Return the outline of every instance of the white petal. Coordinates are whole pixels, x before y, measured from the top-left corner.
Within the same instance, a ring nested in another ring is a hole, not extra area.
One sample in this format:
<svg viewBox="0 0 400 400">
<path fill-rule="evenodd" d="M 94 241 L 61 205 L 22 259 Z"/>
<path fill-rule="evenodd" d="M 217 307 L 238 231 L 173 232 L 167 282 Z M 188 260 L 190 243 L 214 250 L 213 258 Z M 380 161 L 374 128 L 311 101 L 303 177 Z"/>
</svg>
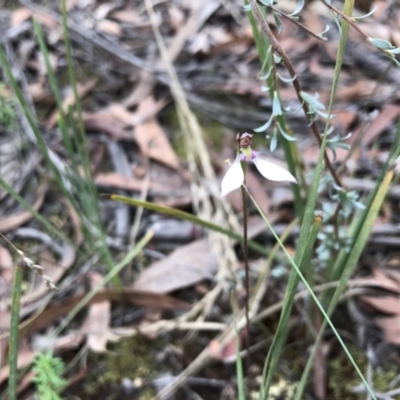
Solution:
<svg viewBox="0 0 400 400">
<path fill-rule="evenodd" d="M 224 197 L 232 191 L 237 189 L 243 184 L 244 178 L 243 170 L 242 169 L 239 156 L 238 156 L 228 170 L 225 175 L 221 183 L 221 197 Z"/>
<path fill-rule="evenodd" d="M 279 166 L 263 159 L 259 157 L 257 157 L 252 160 L 260 173 L 266 178 L 273 181 L 289 181 L 297 184 L 297 181 L 290 172 Z"/>
</svg>

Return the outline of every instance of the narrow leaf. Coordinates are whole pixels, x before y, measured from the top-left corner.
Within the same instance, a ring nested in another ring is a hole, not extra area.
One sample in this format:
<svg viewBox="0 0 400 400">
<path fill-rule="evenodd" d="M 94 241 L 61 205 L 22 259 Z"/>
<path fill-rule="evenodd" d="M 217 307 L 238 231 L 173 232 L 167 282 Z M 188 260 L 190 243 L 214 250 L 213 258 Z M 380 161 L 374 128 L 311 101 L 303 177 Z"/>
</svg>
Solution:
<svg viewBox="0 0 400 400">
<path fill-rule="evenodd" d="M 286 78 L 282 76 L 278 73 L 277 74 L 277 75 L 281 81 L 285 82 L 286 83 L 292 83 L 296 78 L 296 76 L 288 78 Z"/>
<path fill-rule="evenodd" d="M 371 11 L 366 14 L 362 16 L 357 17 L 353 17 L 353 20 L 356 22 L 363 19 L 367 18 L 372 15 L 374 14 L 377 9 L 377 8 L 376 4 Z"/>
<path fill-rule="evenodd" d="M 386 50 L 393 49 L 394 49 L 394 47 L 391 43 L 387 41 L 382 39 L 368 38 L 369 41 L 375 46 L 380 49 Z"/>
<path fill-rule="evenodd" d="M 274 116 L 272 113 L 269 119 L 265 124 L 260 127 L 254 129 L 252 130 L 258 133 L 263 132 L 264 132 L 269 128 L 274 118 Z"/>
<path fill-rule="evenodd" d="M 281 34 L 283 31 L 283 26 L 280 16 L 277 12 L 274 12 L 273 15 L 278 29 L 278 33 Z"/>
<path fill-rule="evenodd" d="M 303 100 L 311 107 L 316 110 L 321 110 L 325 109 L 325 106 L 320 102 L 317 99 L 319 96 L 317 92 L 314 96 L 312 96 L 306 92 L 303 91 L 300 93 Z"/>
<path fill-rule="evenodd" d="M 273 93 L 272 109 L 272 113 L 275 117 L 276 116 L 282 115 L 282 110 L 280 100 L 277 92 L 275 90 Z"/>
<path fill-rule="evenodd" d="M 292 16 L 292 17 L 297 15 L 303 8 L 305 3 L 304 0 L 299 0 L 296 7 L 294 11 L 290 16 Z"/>
</svg>

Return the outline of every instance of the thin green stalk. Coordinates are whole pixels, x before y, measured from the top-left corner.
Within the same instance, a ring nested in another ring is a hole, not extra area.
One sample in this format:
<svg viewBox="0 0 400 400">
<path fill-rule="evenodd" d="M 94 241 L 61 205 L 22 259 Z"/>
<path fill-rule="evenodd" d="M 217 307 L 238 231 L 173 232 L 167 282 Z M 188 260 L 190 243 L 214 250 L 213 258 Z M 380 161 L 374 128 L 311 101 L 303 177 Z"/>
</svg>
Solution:
<svg viewBox="0 0 400 400">
<path fill-rule="evenodd" d="M 305 256 L 305 252 L 309 242 L 310 238 L 311 227 L 315 222 L 314 212 L 316 205 L 318 194 L 319 181 L 321 176 L 326 145 L 326 135 L 324 135 L 320 149 L 319 156 L 316 167 L 313 181 L 310 190 L 301 227 L 297 244 L 297 248 L 294 260 L 295 264 L 303 267 L 303 262 L 309 261 Z M 274 375 L 283 346 L 283 342 L 277 339 L 272 344 L 270 348 L 270 363 L 268 367 L 266 380 L 268 384 L 264 385 L 266 394 L 267 394 Z M 287 320 L 287 316 L 290 315 L 293 306 L 296 286 L 298 281 L 296 277 L 296 271 L 292 270 L 289 277 L 288 287 L 285 294 L 284 305 L 282 309 L 280 320 L 283 319 Z M 286 336 L 286 325 L 280 323 L 275 334 L 278 338 Z"/>
<path fill-rule="evenodd" d="M 235 319 L 236 347 L 236 362 L 237 378 L 238 396 L 238 400 L 246 400 L 246 394 L 245 381 L 241 354 L 240 347 L 240 340 L 236 325 L 236 321 Z"/>
<path fill-rule="evenodd" d="M 84 169 L 85 180 L 81 181 L 82 185 L 81 200 L 85 211 L 86 216 L 90 222 L 96 229 L 94 241 L 92 241 L 96 246 L 97 251 L 101 252 L 103 258 L 109 269 L 113 268 L 114 262 L 105 238 L 98 205 L 98 194 L 92 178 L 90 167 L 91 166 L 89 150 L 82 114 L 82 107 L 78 91 L 77 82 L 72 55 L 72 49 L 68 25 L 68 17 L 66 5 L 66 0 L 61 0 L 61 6 L 63 33 L 64 38 L 68 73 L 70 83 L 72 87 L 75 99 L 75 104 L 74 108 L 78 114 L 74 121 L 77 125 L 74 136 L 76 147 L 80 157 L 82 165 Z M 112 281 L 116 287 L 122 287 L 119 277 L 115 275 Z"/>
<path fill-rule="evenodd" d="M 292 266 L 310 294 L 310 295 L 321 312 L 325 321 L 330 327 L 352 364 L 374 400 L 376 399 L 372 390 L 369 386 L 368 383 L 357 365 L 339 334 L 324 308 L 320 302 L 302 273 L 300 268 L 292 258 L 288 252 L 275 231 L 252 196 L 250 194 L 250 197 L 255 205 L 260 214 L 284 252 Z M 322 220 L 319 216 L 320 221 L 316 220 L 316 223 L 312 231 L 316 239 L 316 235 L 318 232 L 318 225 L 322 224 Z M 269 391 L 263 391 L 264 397 L 261 397 L 261 389 L 260 392 L 260 399 L 266 399 Z M 307 251 L 309 251 L 313 248 L 311 243 L 313 238 L 311 236 L 310 239 Z M 286 295 L 289 294 L 287 290 Z"/>
<path fill-rule="evenodd" d="M 56 79 L 53 69 L 50 62 L 49 54 L 44 38 L 42 29 L 39 23 L 35 17 L 33 20 L 33 25 L 35 34 L 38 40 L 40 50 L 43 56 L 45 62 L 46 70 L 50 85 L 51 88 L 56 101 L 57 108 L 61 118 L 65 121 L 65 116 L 64 114 L 61 95 Z"/>
<path fill-rule="evenodd" d="M 370 194 L 364 211 L 358 219 L 357 224 L 352 235 L 354 239 L 354 243 L 350 252 L 342 250 L 338 257 L 333 270 L 334 272 L 330 279 L 336 277 L 340 280 L 336 290 L 333 295 L 328 295 L 332 292 L 328 291 L 325 297 L 325 301 L 331 300 L 328 310 L 328 316 L 332 313 L 340 296 L 343 291 L 348 280 L 354 271 L 361 253 L 364 248 L 381 206 L 389 189 L 389 185 L 393 175 L 393 168 L 396 161 L 400 154 L 400 118 L 398 121 L 396 135 L 391 147 L 388 158 L 377 181 L 375 188 Z M 302 378 L 298 386 L 298 391 L 305 387 L 308 375 L 311 369 L 316 352 L 327 323 L 323 321 L 319 334 L 315 341 L 313 348 L 304 370 Z M 300 391 L 295 398 L 297 400 L 302 400 Z"/>
<path fill-rule="evenodd" d="M 348 38 L 349 29 L 349 25 L 346 21 L 342 21 L 342 35 L 341 35 L 336 59 L 334 75 L 328 111 L 328 116 L 331 115 L 334 103 L 339 78 L 342 65 L 343 64 L 344 54 Z M 327 322 L 323 320 L 320 331 L 313 348 L 312 354 L 309 358 L 296 391 L 295 400 L 300 400 L 302 399 L 314 357 L 316 353 L 323 332 Z M 352 11 L 354 7 L 354 0 L 345 0 L 344 11 L 347 15 L 352 15 Z M 329 130 L 329 116 L 325 127 L 324 138 Z M 344 288 L 347 281 L 343 275 L 340 279 Z M 336 305 L 330 304 L 334 307 L 331 307 L 327 314 L 330 315 Z M 358 371 L 358 367 L 353 363 L 357 371 Z M 368 390 L 372 393 L 371 389 L 367 386 Z"/>
<path fill-rule="evenodd" d="M 250 347 L 250 337 L 249 339 L 250 331 L 249 302 L 250 298 L 249 268 L 248 251 L 248 225 L 247 199 L 245 186 L 246 184 L 246 173 L 247 167 L 246 162 L 241 161 L 241 165 L 244 176 L 243 184 L 241 187 L 242 202 L 243 210 L 243 239 L 242 243 L 244 264 L 245 272 L 245 313 L 247 334 L 246 337 L 246 349 L 248 354 L 247 365 L 250 365 L 248 359 L 249 361 L 250 353 L 249 351 Z"/>
<path fill-rule="evenodd" d="M 377 195 L 374 200 L 373 205 L 368 211 L 368 215 L 363 224 L 364 228 L 358 236 L 352 250 L 351 255 L 345 265 L 345 272 L 341 278 L 333 296 L 327 311 L 327 315 L 331 315 L 335 308 L 339 298 L 347 282 L 354 270 L 357 261 L 365 245 L 367 239 L 369 235 L 372 224 L 375 220 L 390 183 L 393 176 L 393 170 L 387 172 L 384 180 Z M 307 363 L 301 380 L 297 388 L 304 388 L 306 384 L 307 378 L 312 366 L 312 363 L 314 359 L 326 325 L 325 321 L 322 322 L 319 334 L 315 342 L 311 353 Z M 368 385 L 367 388 L 371 396 L 375 399 L 375 397 Z M 294 398 L 298 400 L 302 399 L 301 393 Z"/>
<path fill-rule="evenodd" d="M 311 261 L 313 248 L 322 224 L 322 217 L 318 215 L 315 217 L 314 222 L 311 227 L 309 235 L 304 247 L 304 251 L 298 268 L 296 267 L 292 270 L 290 274 L 287 288 L 285 293 L 284 304 L 278 326 L 268 353 L 265 362 L 264 368 L 263 385 L 260 391 L 260 399 L 266 398 L 272 383 L 273 375 L 278 363 L 281 352 L 285 343 L 288 331 L 288 326 L 297 286 L 302 276 L 300 272 L 306 270 L 308 265 Z M 275 234 L 269 222 L 267 222 L 268 226 L 275 236 Z M 279 243 L 281 241 L 278 236 Z"/>
<path fill-rule="evenodd" d="M 61 0 L 62 23 L 65 46 L 69 80 L 72 87 L 75 99 L 75 108 L 77 112 L 77 119 L 78 127 L 77 132 L 79 133 L 81 142 L 81 147 L 79 148 L 85 170 L 86 178 L 91 178 L 89 148 L 87 144 L 86 132 L 83 121 L 81 103 L 77 86 L 77 81 L 74 69 L 74 64 L 71 51 L 72 49 L 69 33 L 68 22 L 68 17 L 66 5 L 66 0 Z M 96 192 L 92 193 L 93 197 L 97 197 Z M 93 185 L 89 185 L 92 190 L 94 190 Z"/>
<path fill-rule="evenodd" d="M 0 61 L 3 67 L 3 70 L 7 79 L 11 86 L 23 113 L 28 123 L 34 134 L 37 146 L 44 157 L 47 164 L 52 172 L 54 177 L 59 184 L 59 186 L 64 196 L 69 199 L 71 198 L 69 191 L 65 187 L 63 183 L 63 179 L 59 171 L 52 160 L 48 148 L 32 114 L 30 111 L 23 94 L 13 74 L 5 54 L 1 45 L 0 47 Z"/>
<path fill-rule="evenodd" d="M 20 308 L 21 292 L 23 273 L 23 268 L 24 262 L 22 258 L 16 265 L 14 272 L 12 291 L 11 318 L 9 342 L 9 380 L 8 385 L 9 400 L 17 400 L 18 367 L 19 334 L 19 318 Z"/>
<path fill-rule="evenodd" d="M 39 46 L 45 62 L 47 74 L 52 91 L 56 102 L 58 113 L 59 113 L 58 124 L 63 138 L 64 144 L 67 150 L 68 157 L 71 162 L 71 167 L 78 175 L 78 168 L 79 164 L 76 155 L 77 157 L 76 151 L 73 151 L 73 147 L 67 128 L 68 125 L 66 120 L 66 116 L 63 107 L 62 98 L 57 81 L 55 74 L 51 65 L 48 49 L 46 45 L 42 29 L 40 23 L 35 19 L 33 20 L 34 26 L 34 30 L 36 35 L 38 39 Z M 77 211 L 79 210 L 73 204 Z"/>
<path fill-rule="evenodd" d="M 221 233 L 241 243 L 243 242 L 243 237 L 240 235 L 228 229 L 223 228 L 223 227 L 204 220 L 192 214 L 173 208 L 140 200 L 119 195 L 110 195 L 110 199 L 128 204 L 132 206 L 140 207 L 167 215 L 184 220 L 189 221 L 212 231 Z M 264 255 L 269 256 L 270 252 L 263 245 L 248 239 L 248 247 Z"/>
</svg>

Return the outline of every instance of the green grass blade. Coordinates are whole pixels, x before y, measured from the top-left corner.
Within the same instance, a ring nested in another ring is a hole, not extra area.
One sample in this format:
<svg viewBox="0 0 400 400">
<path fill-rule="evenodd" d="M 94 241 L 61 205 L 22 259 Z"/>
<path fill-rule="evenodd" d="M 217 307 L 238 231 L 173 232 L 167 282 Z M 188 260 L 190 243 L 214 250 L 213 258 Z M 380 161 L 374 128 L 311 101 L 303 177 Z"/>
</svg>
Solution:
<svg viewBox="0 0 400 400">
<path fill-rule="evenodd" d="M 9 400 L 17 400 L 18 367 L 17 363 L 19 346 L 19 317 L 20 309 L 21 291 L 23 274 L 22 260 L 15 265 L 12 290 L 11 320 L 10 326 L 9 347 L 9 380 L 8 385 Z"/>
<path fill-rule="evenodd" d="M 75 105 L 74 109 L 77 111 L 77 116 L 76 121 L 78 125 L 76 131 L 75 129 L 77 144 L 78 144 L 77 149 L 80 155 L 85 174 L 88 179 L 91 178 L 89 148 L 87 144 L 86 132 L 85 129 L 82 116 L 82 110 L 80 98 L 78 92 L 77 81 L 74 68 L 74 63 L 72 57 L 72 49 L 68 26 L 68 17 L 65 0 L 61 0 L 62 23 L 65 47 L 69 81 L 72 87 L 75 99 Z M 88 186 L 92 190 L 94 189 L 93 184 Z M 93 197 L 97 197 L 97 193 L 92 193 Z"/>
<path fill-rule="evenodd" d="M 330 116 L 332 112 L 335 97 L 340 73 L 343 62 L 345 50 L 348 38 L 349 29 L 349 25 L 346 21 L 342 21 L 342 34 L 340 40 L 336 61 L 331 93 L 328 111 L 328 115 Z M 323 330 L 326 325 L 327 321 L 324 321 L 319 335 L 314 346 L 312 354 L 308 360 L 301 379 L 297 387 L 295 398 L 296 400 L 300 400 L 302 399 L 314 357 L 316 353 Z M 354 0 L 345 0 L 344 11 L 347 15 L 351 16 L 354 5 Z M 340 284 L 343 289 L 347 282 L 348 278 L 346 279 L 342 275 Z M 349 357 L 357 372 L 362 376 L 361 372 L 351 357 Z M 327 314 L 330 315 L 336 305 L 331 304 L 333 307 L 329 309 Z M 327 122 L 325 129 L 325 137 L 329 127 L 329 123 Z M 367 386 L 369 392 L 372 393 L 371 389 Z M 349 354 L 346 347 L 345 352 Z"/>
<path fill-rule="evenodd" d="M 240 341 L 238 332 L 235 325 L 236 339 L 236 362 L 237 378 L 238 396 L 238 400 L 246 400 L 245 377 L 244 379 L 243 365 L 240 348 L 239 341 Z"/>
<path fill-rule="evenodd" d="M 184 220 L 189 221 L 210 230 L 221 233 L 241 243 L 244 239 L 241 235 L 217 225 L 199 218 L 192 214 L 179 210 L 145 201 L 140 200 L 119 195 L 110 195 L 111 200 L 119 201 L 137 207 L 142 207 L 149 210 L 154 211 Z M 266 247 L 256 242 L 249 240 L 248 243 L 248 247 L 264 255 L 269 256 L 270 252 Z"/>
<path fill-rule="evenodd" d="M 316 216 L 313 224 L 312 224 L 309 235 L 305 244 L 300 262 L 300 266 L 292 269 L 290 274 L 280 318 L 278 326 L 265 361 L 264 371 L 267 371 L 265 378 L 262 383 L 262 387 L 260 391 L 260 398 L 263 399 L 267 396 L 282 350 L 285 343 L 288 330 L 288 325 L 290 317 L 297 286 L 302 276 L 298 273 L 305 270 L 312 257 L 312 253 L 317 236 L 318 233 L 322 224 L 322 217 Z M 276 237 L 278 242 L 284 249 L 284 246 L 277 235 Z M 265 218 L 266 223 L 274 234 L 272 227 Z M 285 248 L 284 252 L 288 255 Z"/>
<path fill-rule="evenodd" d="M 52 172 L 54 177 L 58 183 L 60 188 L 62 191 L 64 196 L 70 199 L 71 197 L 68 191 L 64 186 L 62 176 L 53 162 L 46 144 L 39 130 L 32 114 L 25 100 L 22 92 L 18 84 L 13 75 L 12 71 L 1 45 L 0 48 L 0 62 L 2 65 L 6 77 L 11 86 L 26 119 L 35 136 L 37 146 L 44 157 L 47 164 Z"/>
<path fill-rule="evenodd" d="M 72 87 L 75 99 L 75 105 L 73 108 L 76 112 L 76 118 L 73 118 L 75 149 L 79 155 L 80 164 L 83 166 L 84 179 L 80 179 L 79 186 L 80 198 L 87 221 L 89 225 L 88 230 L 89 234 L 88 237 L 95 246 L 96 250 L 100 252 L 103 259 L 111 271 L 114 264 L 112 256 L 108 247 L 103 229 L 98 202 L 98 194 L 92 178 L 90 157 L 85 128 L 82 115 L 82 108 L 80 98 L 78 92 L 77 82 L 72 55 L 72 49 L 68 25 L 68 15 L 65 0 L 61 0 L 62 23 L 65 46 L 67 64 L 69 80 Z M 120 287 L 121 283 L 118 277 L 115 274 L 114 285 Z M 96 231 L 90 230 L 90 223 L 96 228 Z M 69 114 L 74 117 L 74 113 Z"/>
<path fill-rule="evenodd" d="M 332 297 L 328 310 L 328 316 L 332 313 L 343 290 L 349 278 L 354 271 L 358 260 L 364 248 L 380 208 L 389 189 L 389 185 L 393 175 L 393 164 L 400 154 L 400 120 L 399 120 L 395 139 L 393 142 L 387 162 L 383 168 L 374 190 L 370 194 L 369 199 L 365 210 L 359 218 L 358 226 L 355 230 L 354 237 L 354 244 L 349 254 L 342 251 L 338 258 L 335 268 L 336 274 L 341 273 L 340 280 L 337 288 Z M 298 390 L 304 390 L 309 372 L 310 372 L 315 355 L 324 330 L 326 326 L 326 321 L 323 321 L 320 331 L 308 360 L 301 380 L 298 386 Z M 301 400 L 301 392 L 294 399 Z M 375 398 L 370 388 L 367 386 L 369 392 Z"/>
<path fill-rule="evenodd" d="M 62 104 L 62 100 L 61 95 L 56 79 L 53 69 L 51 65 L 48 50 L 44 39 L 43 32 L 41 26 L 37 20 L 33 19 L 34 32 L 38 40 L 40 50 L 43 56 L 45 62 L 46 70 L 50 85 L 51 88 L 56 101 L 57 108 L 61 118 L 65 121 L 65 117 Z"/>
<path fill-rule="evenodd" d="M 262 211 L 251 196 L 250 196 L 255 205 L 277 241 L 286 255 L 293 268 L 303 283 L 310 294 L 311 297 L 321 312 L 324 318 L 324 322 L 328 324 L 354 367 L 357 373 L 374 400 L 376 400 L 374 394 L 368 384 L 368 383 L 358 367 L 346 346 L 335 327 L 328 315 L 307 281 L 296 263 L 292 258 L 269 222 L 262 213 Z M 312 249 L 311 243 L 312 239 L 312 235 L 317 235 L 318 232 L 317 225 L 323 221 L 318 222 L 317 220 L 315 226 L 310 233 L 310 243 L 307 249 Z M 263 390 L 264 397 L 261 397 L 261 389 L 260 392 L 260 399 L 266 399 L 268 394 L 268 390 Z M 285 295 L 290 296 L 289 290 Z M 305 257 L 304 262 L 309 262 Z M 274 360 L 272 356 L 271 358 L 272 362 Z M 285 307 L 284 303 L 283 307 Z M 267 378 L 268 380 L 268 373 Z"/>
<path fill-rule="evenodd" d="M 301 227 L 297 244 L 297 248 L 294 261 L 295 265 L 301 265 L 303 261 L 305 252 L 309 238 L 311 227 L 314 222 L 314 211 L 316 207 L 319 183 L 323 167 L 323 161 L 326 144 L 327 135 L 324 135 L 321 146 L 312 184 L 310 190 Z M 267 370 L 266 382 L 268 383 L 265 388 L 267 394 L 277 366 L 277 362 L 280 356 L 282 349 L 279 342 L 275 342 L 276 346 L 271 346 L 270 350 L 271 354 L 270 363 Z M 293 306 L 295 291 L 295 287 L 287 286 L 292 289 L 285 294 L 285 306 L 281 313 L 281 318 L 283 318 L 289 313 L 290 313 Z M 275 335 L 280 336 L 285 336 L 284 324 L 279 324 Z M 291 271 L 289 278 L 289 284 L 293 284 L 296 283 L 295 272 Z"/>
<path fill-rule="evenodd" d="M 58 124 L 63 138 L 64 144 L 67 150 L 68 157 L 71 161 L 71 167 L 78 175 L 78 170 L 77 168 L 79 164 L 76 158 L 76 152 L 74 152 L 71 140 L 68 134 L 66 116 L 63 107 L 62 98 L 57 81 L 55 74 L 51 65 L 50 60 L 48 49 L 46 45 L 42 29 L 40 24 L 35 18 L 33 21 L 35 34 L 38 40 L 39 46 L 45 62 L 46 70 L 52 92 L 56 101 L 57 108 L 59 115 L 58 120 Z"/>
</svg>

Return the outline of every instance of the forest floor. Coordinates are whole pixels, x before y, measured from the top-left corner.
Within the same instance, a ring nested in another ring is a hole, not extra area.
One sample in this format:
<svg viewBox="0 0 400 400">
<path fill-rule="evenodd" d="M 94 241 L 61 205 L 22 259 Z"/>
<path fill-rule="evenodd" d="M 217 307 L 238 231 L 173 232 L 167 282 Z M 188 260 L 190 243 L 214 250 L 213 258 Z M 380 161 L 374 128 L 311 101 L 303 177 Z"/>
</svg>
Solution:
<svg viewBox="0 0 400 400">
<path fill-rule="evenodd" d="M 249 19 L 238 0 L 158 1 L 150 9 L 147 1 L 66 0 L 74 70 L 70 72 L 59 1 L 20 0 L 16 7 L 0 9 L 0 27 L 3 49 L 51 161 L 44 155 L 37 136 L 5 75 L 0 83 L 0 231 L 8 241 L 0 239 L 0 399 L 5 399 L 8 378 L 7 355 L 10 324 L 13 269 L 17 259 L 16 248 L 45 269 L 46 278 L 32 270 L 24 274 L 20 316 L 19 395 L 21 399 L 34 398 L 32 363 L 38 353 L 50 349 L 62 362 L 66 385 L 59 397 L 65 399 L 210 399 L 237 399 L 236 340 L 234 324 L 245 301 L 243 253 L 238 243 L 188 220 L 111 200 L 110 195 L 121 195 L 184 211 L 240 233 L 242 203 L 239 191 L 220 200 L 218 184 L 229 166 L 224 160 L 235 158 L 237 132 L 253 132 L 269 119 L 273 105 L 260 77 L 262 70 Z M 400 234 L 399 215 L 400 185 L 394 180 L 355 271 L 332 319 L 364 374 L 382 399 L 399 399 L 400 353 Z M 362 35 L 351 28 L 334 105 L 332 124 L 336 132 L 353 133 L 346 143 L 351 147 L 327 153 L 345 188 L 359 192 L 361 202 L 373 188 L 395 135 L 400 111 L 400 70 Z M 340 36 L 328 7 L 318 0 L 307 2 L 299 22 L 317 35 L 330 25 L 325 41 L 283 17 L 282 33 L 273 18 L 267 20 L 291 62 L 304 91 L 319 94 L 318 101 L 328 105 Z M 260 295 L 249 332 L 244 326 L 238 334 L 245 354 L 245 342 L 250 342 L 250 356 L 243 357 L 249 398 L 257 398 L 266 355 L 278 324 L 290 268 L 280 251 L 273 261 L 258 250 L 250 250 L 250 287 Z M 300 283 L 282 354 L 268 399 L 292 399 L 322 319 Z M 366 399 L 368 395 L 332 332 L 326 329 L 304 399 Z M 263 181 L 253 168 L 248 168 L 247 188 L 280 236 L 290 229 L 285 246 L 290 254 L 295 254 L 298 231 L 292 190 L 287 183 Z M 320 149 L 302 112 L 292 82 L 282 82 L 279 91 L 282 104 L 294 111 L 286 116 L 291 135 L 295 136 L 302 169 L 310 183 Z M 386 40 L 400 48 L 400 9 L 395 1 L 377 0 L 368 4 L 356 2 L 355 15 L 363 15 L 376 5 L 376 12 L 356 25 L 370 37 Z M 249 205 L 249 237 L 270 253 L 276 242 L 254 206 Z M 258 132 L 253 139 L 254 146 L 272 161 L 285 167 L 284 151 L 268 152 L 274 138 Z M 314 291 L 326 289 L 322 246 L 314 263 Z M 92 175 L 97 197 L 94 203 L 90 186 L 69 174 L 69 170 Z M 65 132 L 87 132 L 68 147 L 63 136 L 62 117 L 66 123 Z M 134 259 L 124 260 L 150 231 L 153 235 Z M 328 220 L 320 242 L 335 244 Z M 292 13 L 297 2 L 286 0 L 276 6 L 283 12 Z M 329 208 L 328 193 L 322 193 L 319 208 Z M 165 47 L 164 54 L 154 36 L 158 28 Z M 60 98 L 55 97 L 49 65 L 53 71 Z M 71 84 L 71 73 L 75 73 L 78 99 Z M 46 57 L 39 44 L 42 37 L 47 50 Z M 286 79 L 290 77 L 284 67 L 278 71 Z M 112 277 L 113 266 L 121 270 Z"/>
</svg>

